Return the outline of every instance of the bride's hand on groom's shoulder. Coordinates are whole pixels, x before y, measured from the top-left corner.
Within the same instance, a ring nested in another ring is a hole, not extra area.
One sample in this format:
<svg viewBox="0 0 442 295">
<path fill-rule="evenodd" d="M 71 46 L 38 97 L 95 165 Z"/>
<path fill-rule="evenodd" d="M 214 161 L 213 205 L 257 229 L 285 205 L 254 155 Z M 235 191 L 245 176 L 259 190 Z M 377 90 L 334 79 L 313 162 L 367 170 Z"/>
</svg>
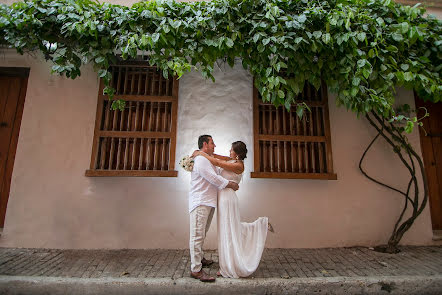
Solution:
<svg viewBox="0 0 442 295">
<path fill-rule="evenodd" d="M 199 150 L 195 150 L 191 156 L 193 158 L 194 158 L 199 155 L 200 155 L 200 151 Z"/>
</svg>

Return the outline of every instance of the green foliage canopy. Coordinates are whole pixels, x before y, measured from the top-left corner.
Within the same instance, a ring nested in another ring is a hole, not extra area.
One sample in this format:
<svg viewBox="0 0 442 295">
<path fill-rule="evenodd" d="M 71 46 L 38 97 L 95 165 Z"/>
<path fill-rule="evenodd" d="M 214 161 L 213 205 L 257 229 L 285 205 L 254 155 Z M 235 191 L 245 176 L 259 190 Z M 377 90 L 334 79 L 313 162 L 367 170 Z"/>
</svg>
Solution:
<svg viewBox="0 0 442 295">
<path fill-rule="evenodd" d="M 111 76 L 107 70 L 120 54 L 124 59 L 135 58 L 141 51 L 149 56 L 150 63 L 161 68 L 165 76 L 172 74 L 180 76 L 194 68 L 199 70 L 204 77 L 214 79 L 212 73 L 216 60 L 224 59 L 232 67 L 236 58 L 240 58 L 244 67 L 255 77 L 255 84 L 264 100 L 289 108 L 303 88 L 305 80 L 319 88 L 321 78 L 325 80 L 330 90 L 337 95 L 337 103 L 360 115 L 375 111 L 390 119 L 394 114 L 393 109 L 395 86 L 402 85 L 417 92 L 422 99 L 436 102 L 442 100 L 441 68 L 442 31 L 441 22 L 432 16 L 424 16 L 425 10 L 417 5 L 413 7 L 399 5 L 390 0 L 326 0 L 322 1 L 296 0 L 231 0 L 204 2 L 179 3 L 172 1 L 153 1 L 136 3 L 131 8 L 88 0 L 33 0 L 0 6 L 0 44 L 16 48 L 19 53 L 38 50 L 53 63 L 52 71 L 73 78 L 80 76 L 82 65 L 92 62 L 101 77 L 108 86 Z M 114 89 L 106 87 L 104 91 L 112 96 Z"/>
</svg>

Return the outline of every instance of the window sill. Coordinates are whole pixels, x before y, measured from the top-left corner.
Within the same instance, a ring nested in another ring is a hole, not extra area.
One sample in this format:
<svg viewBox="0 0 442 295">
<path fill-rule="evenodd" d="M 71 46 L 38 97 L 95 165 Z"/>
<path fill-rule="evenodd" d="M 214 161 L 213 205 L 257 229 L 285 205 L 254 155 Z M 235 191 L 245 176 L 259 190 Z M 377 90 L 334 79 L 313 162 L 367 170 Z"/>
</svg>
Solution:
<svg viewBox="0 0 442 295">
<path fill-rule="evenodd" d="M 129 170 L 131 171 L 125 170 L 86 170 L 85 176 L 92 177 L 177 177 L 179 171 L 171 170 Z"/>
<path fill-rule="evenodd" d="M 275 172 L 251 172 L 251 178 L 264 178 L 285 179 L 312 179 L 333 180 L 337 180 L 337 174 L 331 173 L 295 173 Z"/>
</svg>

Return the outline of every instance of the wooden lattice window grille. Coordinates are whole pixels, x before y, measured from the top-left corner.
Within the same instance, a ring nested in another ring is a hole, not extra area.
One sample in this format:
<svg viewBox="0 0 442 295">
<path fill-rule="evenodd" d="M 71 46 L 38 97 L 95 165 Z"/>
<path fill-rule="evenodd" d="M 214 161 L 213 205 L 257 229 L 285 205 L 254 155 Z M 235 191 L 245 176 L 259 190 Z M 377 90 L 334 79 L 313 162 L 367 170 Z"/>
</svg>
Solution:
<svg viewBox="0 0 442 295">
<path fill-rule="evenodd" d="M 112 101 L 103 93 L 103 83 L 100 84 L 93 145 L 91 159 L 90 169 L 86 171 L 86 176 L 153 176 L 176 177 L 178 172 L 174 170 L 176 142 L 177 111 L 178 103 L 178 80 L 174 78 L 165 79 L 158 68 L 150 66 L 146 60 L 111 66 L 112 79 L 111 84 L 116 90 L 115 99 L 122 99 L 127 102 L 124 111 L 110 109 Z"/>
<path fill-rule="evenodd" d="M 318 91 L 311 85 L 306 83 L 302 93 L 297 97 L 296 102 L 305 102 L 312 112 L 306 111 L 300 120 L 296 113 L 296 107 L 293 106 L 289 112 L 284 106 L 276 107 L 272 104 L 263 102 L 258 91 L 254 88 L 253 118 L 254 132 L 254 167 L 255 171 L 251 173 L 251 178 L 283 178 L 306 179 L 337 179 L 337 175 L 333 171 L 332 154 L 329 119 L 327 88 L 323 81 Z"/>
</svg>

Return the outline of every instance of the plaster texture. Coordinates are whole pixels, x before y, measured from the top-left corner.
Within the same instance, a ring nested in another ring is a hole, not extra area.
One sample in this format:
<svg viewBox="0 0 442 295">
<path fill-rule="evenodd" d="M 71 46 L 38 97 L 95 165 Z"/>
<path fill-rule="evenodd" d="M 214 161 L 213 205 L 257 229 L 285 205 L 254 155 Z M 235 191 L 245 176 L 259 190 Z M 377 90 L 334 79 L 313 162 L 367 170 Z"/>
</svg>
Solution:
<svg viewBox="0 0 442 295">
<path fill-rule="evenodd" d="M 334 169 L 338 176 L 337 181 L 315 180 L 253 179 L 249 176 L 253 169 L 252 76 L 239 65 L 232 68 L 222 63 L 215 71 L 216 83 L 204 80 L 198 72 L 191 72 L 180 79 L 177 135 L 176 168 L 179 172 L 177 178 L 95 177 L 84 177 L 90 163 L 99 82 L 91 67 L 86 67 L 78 79 L 72 80 L 50 74 L 50 64 L 39 57 L 17 55 L 13 50 L 4 50 L 0 58 L 0 66 L 19 67 L 31 67 L 4 229 L 0 241 L 0 246 L 44 248 L 166 248 L 183 249 L 188 247 L 188 194 L 191 175 L 178 167 L 179 159 L 197 149 L 197 137 L 202 134 L 211 134 L 217 146 L 215 152 L 227 155 L 232 141 L 241 140 L 247 144 L 249 151 L 245 164 L 245 171 L 238 193 L 243 221 L 253 221 L 259 216 L 268 216 L 278 234 L 268 236 L 266 247 L 298 248 L 333 247 L 361 245 L 372 246 L 386 242 L 403 205 L 402 197 L 366 179 L 358 170 L 358 162 L 365 148 L 376 134 L 365 119 L 357 119 L 355 114 L 335 106 L 335 97 L 329 93 L 329 103 Z M 365 166 L 369 173 L 402 189 L 407 186 L 408 174 L 385 144 L 378 142 L 367 156 Z M 402 243 L 413 245 L 434 245 L 428 206 L 404 238 Z M 204 246 L 211 249 L 217 248 L 215 219 Z M 412 92 L 398 89 L 398 101 L 414 105 Z M 416 129 L 408 138 L 420 154 L 419 136 Z"/>
</svg>

